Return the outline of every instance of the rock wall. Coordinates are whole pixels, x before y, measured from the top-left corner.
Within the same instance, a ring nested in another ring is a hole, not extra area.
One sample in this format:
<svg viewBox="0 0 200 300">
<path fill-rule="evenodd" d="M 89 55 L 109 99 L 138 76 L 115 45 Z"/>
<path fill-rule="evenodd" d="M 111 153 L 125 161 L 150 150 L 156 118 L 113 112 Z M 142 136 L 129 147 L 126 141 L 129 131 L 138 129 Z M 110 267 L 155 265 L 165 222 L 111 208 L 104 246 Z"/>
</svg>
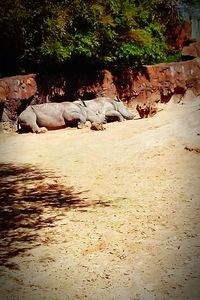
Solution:
<svg viewBox="0 0 200 300">
<path fill-rule="evenodd" d="M 130 105 L 140 102 L 168 102 L 173 94 L 179 94 L 183 96 L 189 88 L 196 98 L 200 93 L 200 58 L 194 58 L 196 59 L 186 61 L 169 63 L 163 63 L 144 67 L 143 72 L 139 73 L 130 68 L 125 70 L 111 72 L 107 70 L 102 70 L 94 76 L 93 80 L 87 78 L 87 76 L 79 75 L 75 85 L 73 79 L 66 78 L 57 78 L 54 82 L 54 84 L 45 89 L 45 94 L 43 88 L 42 97 L 44 102 L 53 101 L 71 101 L 78 98 L 87 99 L 91 99 L 98 96 L 112 96 L 119 95 L 121 99 Z M 42 82 L 40 82 L 41 86 L 45 86 L 45 82 L 51 82 L 44 78 Z M 39 91 L 40 97 L 42 93 Z"/>
<path fill-rule="evenodd" d="M 143 75 L 141 80 L 139 77 L 140 93 L 136 98 L 141 101 L 146 101 L 149 97 L 150 101 L 155 101 L 168 102 L 173 94 L 180 94 L 184 95 L 187 90 L 192 90 L 194 97 L 200 95 L 200 59 L 196 57 L 196 59 L 188 61 L 172 63 L 164 63 L 151 66 L 146 66 L 145 79 Z M 144 84 L 141 87 L 141 82 Z M 139 89 L 136 87 L 137 91 Z"/>
<path fill-rule="evenodd" d="M 0 80 L 0 121 L 15 121 L 16 119 L 17 113 L 23 110 L 24 107 L 28 102 L 30 98 L 35 96 L 37 92 L 36 74 L 31 74 L 29 75 L 22 75 L 10 77 L 2 78 Z"/>
<path fill-rule="evenodd" d="M 39 78 L 37 78 L 39 94 L 40 98 L 42 98 L 44 102 L 48 102 L 57 101 L 55 102 L 64 101 L 72 101 L 78 98 L 87 99 L 91 99 L 97 96 L 104 95 L 112 96 L 117 94 L 116 85 L 115 87 L 113 76 L 108 70 L 95 70 L 76 73 L 72 69 L 72 71 L 69 75 L 61 76 L 42 76 Z"/>
<path fill-rule="evenodd" d="M 183 59 L 185 56 L 188 60 L 189 57 L 190 59 L 192 58 L 199 57 L 200 59 L 200 40 L 196 41 L 195 41 L 191 43 L 187 46 L 183 47 L 182 52 L 181 52 Z"/>
<path fill-rule="evenodd" d="M 100 95 L 111 96 L 117 95 L 130 106 L 134 106 L 138 103 L 143 103 L 168 102 L 173 95 L 178 95 L 177 100 L 189 93 L 191 98 L 200 95 L 200 58 L 197 58 L 187 61 L 168 63 L 163 63 L 144 67 L 143 71 L 139 73 L 130 68 L 125 70 L 112 72 L 106 70 L 102 70 L 93 74 L 86 73 L 73 76 L 65 76 L 41 77 L 34 74 L 4 78 L 0 79 L 0 117 L 2 122 L 15 122 L 20 112 L 25 109 L 27 105 L 55 101 L 73 101 L 79 97 L 83 99 L 90 99 Z"/>
<path fill-rule="evenodd" d="M 187 90 L 189 90 L 193 93 L 194 97 L 200 95 L 200 58 L 195 58 L 195 59 L 187 61 L 168 63 L 163 63 L 150 66 L 145 66 L 143 72 L 138 73 L 131 68 L 120 72 L 115 72 L 104 71 L 104 78 L 100 83 L 99 81 L 95 82 L 91 85 L 85 85 L 77 90 L 77 97 L 83 97 L 89 93 L 96 96 L 103 95 L 109 95 L 114 96 L 118 94 L 122 100 L 124 100 L 129 106 L 134 105 L 139 102 L 142 103 L 148 102 L 152 103 L 157 102 L 167 102 L 171 99 L 172 95 L 176 94 L 184 96 Z"/>
<path fill-rule="evenodd" d="M 167 34 L 167 43 L 172 47 L 176 49 L 182 49 L 183 46 L 191 39 L 192 35 L 192 23 L 189 21 L 184 21 L 183 23 L 176 26 L 172 25 L 174 27 L 169 28 Z M 171 34 L 171 31 L 173 31 L 173 34 Z"/>
</svg>

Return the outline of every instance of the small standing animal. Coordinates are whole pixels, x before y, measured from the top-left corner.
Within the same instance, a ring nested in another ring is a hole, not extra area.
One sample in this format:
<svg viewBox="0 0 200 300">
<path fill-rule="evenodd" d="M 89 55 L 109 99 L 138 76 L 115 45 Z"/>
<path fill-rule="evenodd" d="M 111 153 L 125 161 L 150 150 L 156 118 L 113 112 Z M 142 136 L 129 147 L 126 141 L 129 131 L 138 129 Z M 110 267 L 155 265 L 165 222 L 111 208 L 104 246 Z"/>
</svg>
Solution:
<svg viewBox="0 0 200 300">
<path fill-rule="evenodd" d="M 36 133 L 43 133 L 49 130 L 59 129 L 64 128 L 70 126 L 76 125 L 78 129 L 82 128 L 86 121 L 90 121 L 92 123 L 104 123 L 105 119 L 103 115 L 96 113 L 92 110 L 77 103 L 71 102 L 64 102 L 60 103 L 48 103 L 28 106 L 23 112 L 19 115 L 17 123 L 18 131 L 20 126 L 22 130 L 31 130 Z"/>
<path fill-rule="evenodd" d="M 136 108 L 141 118 L 146 118 L 154 116 L 158 111 L 159 110 L 155 107 L 152 107 L 149 103 L 148 105 L 144 104 L 143 103 L 143 107 L 142 105 L 137 105 Z"/>
</svg>

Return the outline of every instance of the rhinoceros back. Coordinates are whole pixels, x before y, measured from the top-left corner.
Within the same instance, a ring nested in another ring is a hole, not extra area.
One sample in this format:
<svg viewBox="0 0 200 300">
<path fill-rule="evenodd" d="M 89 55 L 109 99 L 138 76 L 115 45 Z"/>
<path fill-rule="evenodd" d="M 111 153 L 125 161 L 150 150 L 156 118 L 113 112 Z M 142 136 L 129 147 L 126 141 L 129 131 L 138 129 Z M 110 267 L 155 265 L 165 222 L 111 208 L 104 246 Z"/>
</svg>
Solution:
<svg viewBox="0 0 200 300">
<path fill-rule="evenodd" d="M 49 129 L 60 128 L 64 127 L 65 126 L 65 122 L 63 116 L 63 108 L 62 103 L 46 103 L 44 104 L 31 106 L 31 108 L 35 114 L 36 116 L 36 122 L 38 125 L 39 126 L 43 126 Z"/>
</svg>

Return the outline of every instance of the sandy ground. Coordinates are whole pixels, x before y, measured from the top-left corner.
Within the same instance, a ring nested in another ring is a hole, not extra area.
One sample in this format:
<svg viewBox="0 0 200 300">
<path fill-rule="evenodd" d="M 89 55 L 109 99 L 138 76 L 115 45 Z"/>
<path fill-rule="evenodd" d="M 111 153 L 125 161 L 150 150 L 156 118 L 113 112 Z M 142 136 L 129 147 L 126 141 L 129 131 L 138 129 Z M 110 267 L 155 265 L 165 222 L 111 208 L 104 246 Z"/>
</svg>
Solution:
<svg viewBox="0 0 200 300">
<path fill-rule="evenodd" d="M 91 300 L 168 299 L 200 299 L 200 180 L 200 97 L 191 103 L 181 104 L 170 103 L 162 106 L 163 110 L 151 118 L 106 124 L 106 131 L 91 131 L 88 127 L 81 130 L 71 129 L 52 131 L 45 134 L 0 134 L 1 213 L 1 250 L 0 299 L 49 299 L 87 299 Z"/>
</svg>

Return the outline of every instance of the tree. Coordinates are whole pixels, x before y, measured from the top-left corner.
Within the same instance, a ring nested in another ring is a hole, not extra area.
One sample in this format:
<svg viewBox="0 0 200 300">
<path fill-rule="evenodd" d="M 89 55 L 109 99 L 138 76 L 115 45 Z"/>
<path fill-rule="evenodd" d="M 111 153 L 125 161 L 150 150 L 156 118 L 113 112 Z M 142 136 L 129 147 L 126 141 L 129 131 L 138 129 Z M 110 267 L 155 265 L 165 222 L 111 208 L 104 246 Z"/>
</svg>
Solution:
<svg viewBox="0 0 200 300">
<path fill-rule="evenodd" d="M 3 45 L 3 51 L 1 69 L 5 72 L 7 69 L 11 72 L 20 70 L 29 71 L 37 71 L 46 67 L 53 68 L 58 68 L 66 64 L 77 62 L 85 63 L 105 67 L 110 67 L 122 65 L 125 66 L 131 65 L 137 67 L 143 64 L 149 64 L 164 60 L 166 59 L 168 52 L 168 46 L 165 39 L 166 26 L 166 20 L 161 12 L 161 8 L 169 18 L 168 12 L 172 9 L 172 0 L 153 0 L 149 1 L 145 0 L 106 0 L 46 0 L 40 1 L 28 0 L 7 0 L 0 4 L 0 15 L 1 45 Z M 12 65 L 8 68 L 8 62 L 12 61 Z"/>
</svg>

